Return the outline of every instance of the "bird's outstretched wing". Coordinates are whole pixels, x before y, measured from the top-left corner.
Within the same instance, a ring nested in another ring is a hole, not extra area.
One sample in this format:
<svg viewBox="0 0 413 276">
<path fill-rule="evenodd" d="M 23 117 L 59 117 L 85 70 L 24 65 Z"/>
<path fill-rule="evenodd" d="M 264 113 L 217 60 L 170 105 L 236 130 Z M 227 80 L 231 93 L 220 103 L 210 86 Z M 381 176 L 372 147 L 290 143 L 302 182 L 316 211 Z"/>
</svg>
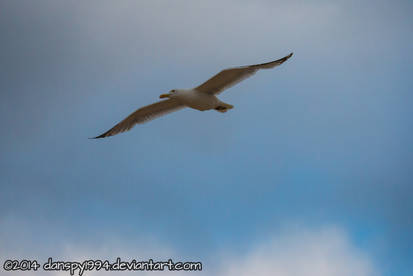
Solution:
<svg viewBox="0 0 413 276">
<path fill-rule="evenodd" d="M 166 114 L 176 111 L 184 107 L 185 106 L 173 99 L 169 99 L 153 103 L 155 104 L 148 105 L 138 109 L 108 131 L 98 136 L 93 138 L 93 139 L 106 137 L 116 135 L 116 134 L 130 130 L 135 124 L 143 123 L 151 120 Z"/>
<path fill-rule="evenodd" d="M 244 66 L 226 69 L 220 72 L 202 84 L 195 88 L 196 90 L 213 95 L 217 94 L 251 76 L 260 69 L 269 69 L 282 64 L 291 57 L 294 53 L 290 53 L 290 54 L 280 59 L 271 62 L 260 64 Z"/>
</svg>

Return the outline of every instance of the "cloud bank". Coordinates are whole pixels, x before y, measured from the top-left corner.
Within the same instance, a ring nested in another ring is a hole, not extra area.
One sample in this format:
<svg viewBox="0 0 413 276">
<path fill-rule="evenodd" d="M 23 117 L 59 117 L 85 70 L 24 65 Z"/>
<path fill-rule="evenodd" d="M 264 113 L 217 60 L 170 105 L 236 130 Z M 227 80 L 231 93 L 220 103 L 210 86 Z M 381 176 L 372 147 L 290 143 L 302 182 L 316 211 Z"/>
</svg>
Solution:
<svg viewBox="0 0 413 276">
<path fill-rule="evenodd" d="M 150 257 L 156 261 L 167 261 L 170 257 L 174 262 L 183 261 L 203 262 L 203 272 L 171 272 L 175 275 L 187 275 L 192 273 L 198 275 L 238 276 L 250 275 L 273 276 L 275 275 L 292 276 L 304 275 L 313 276 L 360 276 L 379 275 L 374 266 L 369 256 L 360 249 L 356 248 L 343 229 L 335 226 L 330 226 L 322 228 L 314 229 L 302 227 L 288 227 L 281 231 L 276 231 L 269 237 L 253 246 L 245 252 L 218 252 L 212 259 L 202 260 L 191 257 L 182 257 L 179 252 L 153 241 L 137 248 L 121 239 L 110 239 L 103 241 L 101 245 L 85 246 L 80 243 L 67 243 L 56 245 L 60 249 L 60 253 L 53 257 L 53 261 L 81 261 L 91 259 L 102 259 L 113 263 L 118 256 L 124 261 L 130 261 L 134 258 L 138 261 L 147 261 Z M 99 275 L 131 275 L 136 272 L 124 272 L 88 271 L 83 274 L 92 276 Z M 41 269 L 36 272 L 24 274 L 28 275 L 56 275 L 60 276 L 69 275 L 69 271 L 61 272 L 46 272 Z M 145 272 L 139 271 L 139 275 L 163 275 L 171 273 L 167 271 L 159 272 Z M 0 275 L 5 276 L 15 273 L 2 271 Z M 9 258 L 19 258 L 19 256 L 7 254 Z M 42 265 L 47 260 L 47 256 L 43 260 L 39 260 Z"/>
<path fill-rule="evenodd" d="M 268 276 L 272 275 L 295 276 L 302 275 L 313 276 L 336 275 L 334 276 L 357 275 L 363 276 L 370 275 L 378 275 L 368 257 L 361 251 L 353 246 L 351 242 L 346 235 L 341 229 L 334 227 L 330 227 L 318 230 L 298 229 L 275 235 L 267 243 L 259 245 L 243 257 L 236 258 L 230 263 L 228 267 L 223 267 L 223 272 L 219 275 L 226 276 L 234 276 L 255 275 Z"/>
</svg>

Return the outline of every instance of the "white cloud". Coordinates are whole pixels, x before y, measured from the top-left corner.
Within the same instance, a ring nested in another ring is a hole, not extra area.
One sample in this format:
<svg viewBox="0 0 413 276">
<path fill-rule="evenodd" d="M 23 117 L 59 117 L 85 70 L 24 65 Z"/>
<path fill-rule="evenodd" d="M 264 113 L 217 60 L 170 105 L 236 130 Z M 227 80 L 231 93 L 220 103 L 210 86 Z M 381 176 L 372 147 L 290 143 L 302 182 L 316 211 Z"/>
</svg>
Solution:
<svg viewBox="0 0 413 276">
<path fill-rule="evenodd" d="M 271 275 L 296 276 L 300 275 L 315 276 L 349 276 L 359 276 L 380 275 L 373 265 L 371 258 L 363 251 L 355 247 L 342 229 L 335 227 L 329 227 L 318 229 L 310 229 L 303 227 L 289 227 L 282 231 L 278 231 L 261 243 L 251 247 L 247 252 L 233 252 L 229 249 L 207 260 L 192 260 L 182 257 L 180 253 L 153 240 L 143 243 L 138 247 L 132 243 L 128 244 L 122 239 L 110 239 L 102 241 L 101 245 L 88 245 L 87 242 L 55 245 L 61 251 L 52 259 L 66 261 L 80 261 L 88 259 L 106 259 L 113 262 L 118 256 L 125 261 L 134 259 L 143 261 L 152 258 L 159 261 L 171 258 L 175 261 L 203 261 L 203 272 L 173 272 L 173 275 L 208 275 L 231 276 L 256 275 L 264 276 Z M 128 275 L 137 272 L 101 272 L 92 271 L 84 274 L 89 276 L 102 275 Z M 34 273 L 25 273 L 25 275 L 56 275 L 60 276 L 69 275 L 68 271 L 56 273 L 50 272 L 46 273 L 40 269 Z M 140 275 L 165 275 L 169 272 L 139 272 Z M 4 276 L 16 274 L 2 270 L 0 275 Z M 8 252 L 8 257 L 13 256 Z M 16 254 L 14 258 L 20 258 Z"/>
<path fill-rule="evenodd" d="M 335 276 L 348 275 L 357 276 L 378 275 L 373 266 L 371 261 L 368 256 L 358 249 L 354 247 L 343 231 L 337 228 L 332 227 L 319 230 L 297 229 L 276 235 L 266 243 L 258 246 L 249 252 L 244 256 L 236 258 L 226 267 L 223 267 L 222 276 L 230 276 L 259 275 L 263 276 L 270 275 L 296 276 L 300 275 L 315 276 L 333 275 Z"/>
</svg>

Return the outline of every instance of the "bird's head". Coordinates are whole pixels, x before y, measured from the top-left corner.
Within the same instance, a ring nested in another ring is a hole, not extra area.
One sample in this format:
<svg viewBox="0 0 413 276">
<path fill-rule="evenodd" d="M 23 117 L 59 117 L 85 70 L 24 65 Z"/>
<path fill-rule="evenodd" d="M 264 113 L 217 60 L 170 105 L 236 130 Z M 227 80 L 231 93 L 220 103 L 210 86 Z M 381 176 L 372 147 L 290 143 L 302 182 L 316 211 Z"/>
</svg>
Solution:
<svg viewBox="0 0 413 276">
<path fill-rule="evenodd" d="M 159 98 L 170 98 L 174 97 L 177 93 L 177 90 L 173 89 L 174 90 L 170 90 L 169 93 L 163 94 L 160 95 Z"/>
</svg>

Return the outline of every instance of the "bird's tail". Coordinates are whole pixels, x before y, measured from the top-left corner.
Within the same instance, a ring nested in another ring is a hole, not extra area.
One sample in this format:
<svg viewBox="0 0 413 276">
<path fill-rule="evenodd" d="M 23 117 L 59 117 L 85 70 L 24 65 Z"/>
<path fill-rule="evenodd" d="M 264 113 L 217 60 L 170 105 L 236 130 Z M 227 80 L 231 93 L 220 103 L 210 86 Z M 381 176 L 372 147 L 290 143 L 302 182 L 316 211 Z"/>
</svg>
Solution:
<svg viewBox="0 0 413 276">
<path fill-rule="evenodd" d="M 226 103 L 220 102 L 220 103 L 216 108 L 215 106 L 215 110 L 220 111 L 218 112 L 224 113 L 230 109 L 231 109 L 235 106 Z"/>
</svg>

